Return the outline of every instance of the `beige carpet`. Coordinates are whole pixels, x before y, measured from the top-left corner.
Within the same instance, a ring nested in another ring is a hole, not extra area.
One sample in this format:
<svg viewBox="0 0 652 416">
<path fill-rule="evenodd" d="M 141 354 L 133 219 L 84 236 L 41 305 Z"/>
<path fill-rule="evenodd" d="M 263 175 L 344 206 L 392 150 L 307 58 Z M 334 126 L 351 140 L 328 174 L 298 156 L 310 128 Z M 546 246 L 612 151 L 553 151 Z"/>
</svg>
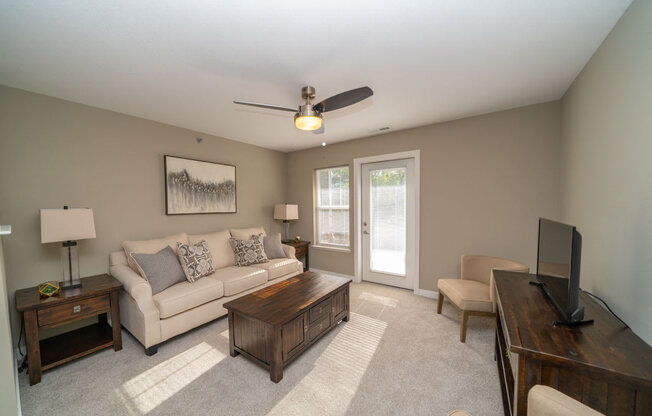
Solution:
<svg viewBox="0 0 652 416">
<path fill-rule="evenodd" d="M 44 373 L 41 384 L 30 387 L 25 373 L 20 375 L 21 402 L 24 415 L 377 415 L 446 415 L 451 409 L 462 408 L 477 416 L 503 414 L 496 366 L 493 360 L 494 322 L 491 318 L 470 317 L 466 344 L 459 343 L 459 312 L 449 304 L 444 304 L 443 315 L 436 315 L 436 300 L 416 296 L 410 291 L 362 282 L 351 286 L 351 321 L 338 326 L 286 368 L 282 382 L 274 385 L 266 371 L 240 356 L 233 358 L 228 355 L 228 324 L 224 317 L 164 343 L 155 356 L 147 357 L 136 340 L 123 330 L 123 351 L 105 350 Z"/>
</svg>

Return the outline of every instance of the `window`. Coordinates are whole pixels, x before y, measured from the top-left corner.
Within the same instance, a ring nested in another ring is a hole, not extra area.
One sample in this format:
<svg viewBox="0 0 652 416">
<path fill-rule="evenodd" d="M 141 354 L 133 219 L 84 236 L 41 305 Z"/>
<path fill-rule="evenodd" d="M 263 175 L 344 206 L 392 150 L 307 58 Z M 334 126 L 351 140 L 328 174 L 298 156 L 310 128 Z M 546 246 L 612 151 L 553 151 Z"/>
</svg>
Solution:
<svg viewBox="0 0 652 416">
<path fill-rule="evenodd" d="M 318 245 L 330 246 L 344 248 L 349 248 L 349 168 L 345 166 L 316 170 L 315 182 L 316 196 L 316 240 Z"/>
</svg>

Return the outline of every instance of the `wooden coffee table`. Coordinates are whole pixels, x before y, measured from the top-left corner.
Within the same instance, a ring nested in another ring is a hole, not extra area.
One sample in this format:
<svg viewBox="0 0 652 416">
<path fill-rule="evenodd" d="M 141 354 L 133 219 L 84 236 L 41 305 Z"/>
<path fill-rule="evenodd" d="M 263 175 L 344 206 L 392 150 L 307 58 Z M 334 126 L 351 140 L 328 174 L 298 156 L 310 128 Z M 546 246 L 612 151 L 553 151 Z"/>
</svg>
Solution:
<svg viewBox="0 0 652 416">
<path fill-rule="evenodd" d="M 311 272 L 306 272 L 224 304 L 228 312 L 230 355 L 234 357 L 240 354 L 270 371 L 271 381 L 278 382 L 283 378 L 283 368 L 330 330 L 343 321 L 348 321 L 350 312 L 349 293 L 350 279 Z"/>
</svg>

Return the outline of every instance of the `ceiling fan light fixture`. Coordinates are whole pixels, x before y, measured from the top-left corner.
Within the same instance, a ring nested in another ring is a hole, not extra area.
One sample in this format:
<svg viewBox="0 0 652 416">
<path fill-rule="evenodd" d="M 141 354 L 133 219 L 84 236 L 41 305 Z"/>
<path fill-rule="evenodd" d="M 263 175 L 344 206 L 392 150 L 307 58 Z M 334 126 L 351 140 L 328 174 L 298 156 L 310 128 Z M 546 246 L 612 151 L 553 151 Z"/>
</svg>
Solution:
<svg viewBox="0 0 652 416">
<path fill-rule="evenodd" d="M 295 117 L 295 125 L 298 129 L 306 131 L 311 131 L 318 130 L 320 127 L 321 129 L 322 121 L 321 115 L 300 115 L 298 112 Z"/>
</svg>

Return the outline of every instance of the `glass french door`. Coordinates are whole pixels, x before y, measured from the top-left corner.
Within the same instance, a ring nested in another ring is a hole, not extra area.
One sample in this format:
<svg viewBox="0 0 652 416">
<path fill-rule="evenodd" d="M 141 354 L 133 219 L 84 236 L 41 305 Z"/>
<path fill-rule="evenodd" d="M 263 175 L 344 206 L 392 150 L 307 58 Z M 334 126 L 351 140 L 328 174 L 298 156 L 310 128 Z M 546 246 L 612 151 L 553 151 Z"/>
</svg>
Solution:
<svg viewBox="0 0 652 416">
<path fill-rule="evenodd" d="M 413 289 L 414 259 L 414 216 L 415 193 L 413 185 L 414 159 L 409 159 L 362 164 L 362 208 L 363 280 L 405 288 Z"/>
</svg>

